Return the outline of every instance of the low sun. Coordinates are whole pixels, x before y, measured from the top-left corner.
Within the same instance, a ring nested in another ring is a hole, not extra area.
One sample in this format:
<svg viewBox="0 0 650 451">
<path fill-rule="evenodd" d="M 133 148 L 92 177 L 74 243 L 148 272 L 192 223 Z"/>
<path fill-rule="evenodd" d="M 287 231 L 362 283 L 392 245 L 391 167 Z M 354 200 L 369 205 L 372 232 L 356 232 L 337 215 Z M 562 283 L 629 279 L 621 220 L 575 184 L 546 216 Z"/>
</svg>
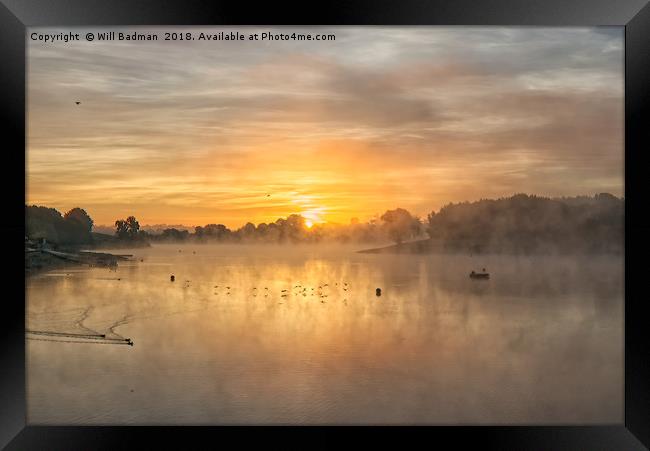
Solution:
<svg viewBox="0 0 650 451">
<path fill-rule="evenodd" d="M 322 218 L 324 209 L 321 207 L 316 207 L 310 206 L 310 208 L 305 209 L 304 208 L 300 214 L 305 220 L 304 224 L 307 229 L 311 229 L 314 225 L 319 224 L 323 222 Z"/>
</svg>

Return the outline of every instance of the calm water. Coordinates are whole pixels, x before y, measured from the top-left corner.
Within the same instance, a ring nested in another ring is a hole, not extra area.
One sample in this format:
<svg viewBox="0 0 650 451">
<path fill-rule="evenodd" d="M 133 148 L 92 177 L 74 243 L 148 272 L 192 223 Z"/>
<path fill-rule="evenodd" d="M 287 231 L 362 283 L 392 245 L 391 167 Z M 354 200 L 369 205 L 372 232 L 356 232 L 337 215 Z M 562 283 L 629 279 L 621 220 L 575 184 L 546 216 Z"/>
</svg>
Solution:
<svg viewBox="0 0 650 451">
<path fill-rule="evenodd" d="M 623 417 L 623 258 L 394 256 L 355 254 L 352 248 L 303 248 L 160 245 L 152 248 L 114 251 L 135 254 L 138 260 L 121 264 L 118 269 L 78 268 L 47 273 L 27 279 L 27 328 L 31 330 L 102 334 L 133 339 L 135 346 L 94 343 L 62 343 L 41 335 L 27 341 L 28 423 L 37 424 L 178 424 L 256 423 L 375 424 L 620 423 Z M 490 281 L 470 281 L 468 271 L 485 267 L 493 274 Z M 382 297 L 375 297 L 376 287 L 382 287 Z"/>
</svg>

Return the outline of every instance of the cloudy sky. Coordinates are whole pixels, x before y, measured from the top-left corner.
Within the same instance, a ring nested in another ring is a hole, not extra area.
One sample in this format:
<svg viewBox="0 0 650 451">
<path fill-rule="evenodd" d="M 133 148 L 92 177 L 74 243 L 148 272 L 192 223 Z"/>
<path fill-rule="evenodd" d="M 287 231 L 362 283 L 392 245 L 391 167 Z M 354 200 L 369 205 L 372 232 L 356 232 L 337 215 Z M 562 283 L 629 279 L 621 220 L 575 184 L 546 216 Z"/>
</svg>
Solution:
<svg viewBox="0 0 650 451">
<path fill-rule="evenodd" d="M 171 31 L 209 31 L 335 33 L 336 42 L 248 41 L 71 42 L 54 44 L 28 40 L 28 109 L 27 202 L 66 210 L 76 206 L 84 207 L 99 225 L 134 213 L 142 225 L 159 223 L 197 225 L 219 222 L 235 228 L 247 222 L 266 222 L 298 212 L 316 221 L 348 222 L 352 216 L 364 220 L 398 205 L 423 216 L 449 202 L 505 196 L 520 192 L 551 196 L 623 192 L 623 28 L 320 27 L 316 29 L 222 27 L 209 29 L 185 28 Z M 171 29 L 134 27 L 114 31 L 158 32 L 161 38 Z M 71 29 L 29 29 L 33 31 L 55 33 Z M 78 28 L 73 32 L 104 31 L 110 30 Z"/>
</svg>

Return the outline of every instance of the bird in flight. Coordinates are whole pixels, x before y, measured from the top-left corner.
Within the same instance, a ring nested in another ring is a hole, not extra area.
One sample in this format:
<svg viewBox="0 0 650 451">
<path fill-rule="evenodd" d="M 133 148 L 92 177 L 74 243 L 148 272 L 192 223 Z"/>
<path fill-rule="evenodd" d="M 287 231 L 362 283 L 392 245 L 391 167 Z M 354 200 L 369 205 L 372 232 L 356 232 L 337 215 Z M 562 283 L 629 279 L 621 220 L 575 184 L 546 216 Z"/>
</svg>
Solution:
<svg viewBox="0 0 650 451">
<path fill-rule="evenodd" d="M 78 105 L 82 102 L 79 101 L 74 102 Z"/>
</svg>

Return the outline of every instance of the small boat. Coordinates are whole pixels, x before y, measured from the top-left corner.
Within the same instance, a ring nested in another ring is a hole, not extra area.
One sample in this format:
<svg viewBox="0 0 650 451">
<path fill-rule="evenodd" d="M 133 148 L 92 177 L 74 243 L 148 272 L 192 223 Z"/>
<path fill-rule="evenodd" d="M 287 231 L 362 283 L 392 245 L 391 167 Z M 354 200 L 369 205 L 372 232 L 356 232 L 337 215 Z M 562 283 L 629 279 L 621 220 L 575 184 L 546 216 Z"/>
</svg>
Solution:
<svg viewBox="0 0 650 451">
<path fill-rule="evenodd" d="M 474 271 L 471 271 L 471 273 L 469 275 L 470 278 L 475 279 L 489 279 L 490 277 L 489 273 L 485 272 L 485 270 L 483 270 L 483 272 L 478 273 Z"/>
</svg>

